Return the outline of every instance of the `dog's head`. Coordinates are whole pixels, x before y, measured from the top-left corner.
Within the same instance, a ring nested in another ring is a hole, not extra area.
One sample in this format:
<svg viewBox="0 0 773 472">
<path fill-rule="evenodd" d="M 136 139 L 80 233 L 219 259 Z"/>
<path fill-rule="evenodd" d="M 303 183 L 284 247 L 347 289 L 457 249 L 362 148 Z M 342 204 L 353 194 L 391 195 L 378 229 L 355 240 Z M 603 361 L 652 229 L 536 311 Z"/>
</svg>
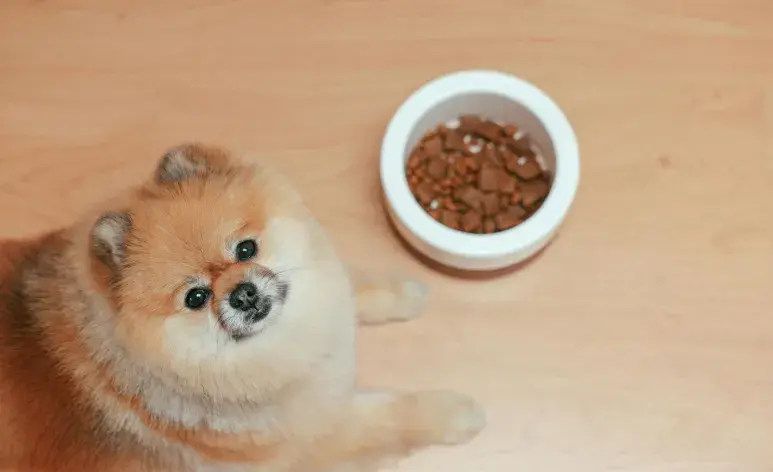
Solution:
<svg viewBox="0 0 773 472">
<path fill-rule="evenodd" d="M 329 298 L 345 296 L 332 281 L 337 273 L 326 268 L 327 245 L 297 194 L 278 176 L 256 166 L 238 163 L 224 150 L 198 145 L 183 145 L 164 154 L 151 181 L 134 192 L 125 208 L 102 215 L 92 229 L 92 253 L 110 282 L 103 285 L 115 308 L 112 323 L 116 341 L 130 356 L 159 370 L 170 370 L 178 376 L 206 386 L 208 378 L 214 388 L 229 373 L 248 382 L 256 373 L 292 368 L 288 364 L 303 362 L 304 354 L 323 355 L 329 340 L 321 339 L 330 333 L 323 318 Z"/>
</svg>

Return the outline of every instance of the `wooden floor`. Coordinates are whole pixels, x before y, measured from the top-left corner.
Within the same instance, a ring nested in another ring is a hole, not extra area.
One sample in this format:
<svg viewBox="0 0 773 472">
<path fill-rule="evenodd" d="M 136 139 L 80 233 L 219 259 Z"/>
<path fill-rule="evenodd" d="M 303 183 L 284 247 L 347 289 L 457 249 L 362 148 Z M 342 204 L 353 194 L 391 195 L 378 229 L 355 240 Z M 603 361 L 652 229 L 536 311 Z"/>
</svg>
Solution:
<svg viewBox="0 0 773 472">
<path fill-rule="evenodd" d="M 401 471 L 486 472 L 769 472 L 773 470 L 773 62 L 773 3 L 767 0 L 287 0 L 282 2 L 226 0 L 3 0 L 0 13 L 0 236 L 22 236 L 68 222 L 92 203 L 145 176 L 164 147 L 191 138 L 259 152 L 295 180 L 345 256 L 382 269 L 401 269 L 427 280 L 434 290 L 429 313 L 417 322 L 362 333 L 362 380 L 381 385 L 462 389 L 475 395 L 487 406 L 491 427 L 468 447 L 429 451 L 404 463 Z M 461 280 L 435 273 L 406 252 L 387 225 L 378 197 L 377 158 L 384 127 L 399 103 L 419 84 L 447 71 L 480 67 L 504 69 L 534 82 L 557 99 L 576 128 L 582 147 L 582 180 L 576 204 L 563 231 L 543 257 L 517 273 L 486 281 Z"/>
</svg>

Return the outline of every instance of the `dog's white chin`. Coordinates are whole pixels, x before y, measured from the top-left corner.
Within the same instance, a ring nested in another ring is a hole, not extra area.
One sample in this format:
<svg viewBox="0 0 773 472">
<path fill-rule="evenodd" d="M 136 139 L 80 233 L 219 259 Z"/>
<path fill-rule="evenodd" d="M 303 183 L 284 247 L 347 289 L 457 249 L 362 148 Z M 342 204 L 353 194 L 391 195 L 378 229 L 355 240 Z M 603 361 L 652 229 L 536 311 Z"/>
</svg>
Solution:
<svg viewBox="0 0 773 472">
<path fill-rule="evenodd" d="M 221 312 L 218 324 L 218 328 L 224 336 L 223 342 L 237 342 L 241 343 L 249 341 L 268 329 L 273 325 L 281 314 L 281 305 L 275 303 L 268 314 L 259 321 L 252 323 L 245 322 L 243 314 L 237 313 L 229 307 L 226 312 Z"/>
</svg>

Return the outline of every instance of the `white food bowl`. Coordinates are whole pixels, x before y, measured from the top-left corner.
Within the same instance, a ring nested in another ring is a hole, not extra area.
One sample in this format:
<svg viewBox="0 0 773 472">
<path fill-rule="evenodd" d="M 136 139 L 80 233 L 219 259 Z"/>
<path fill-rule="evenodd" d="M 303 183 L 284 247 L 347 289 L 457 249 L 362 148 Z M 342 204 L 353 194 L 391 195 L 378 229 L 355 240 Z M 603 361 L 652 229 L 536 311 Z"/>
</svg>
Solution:
<svg viewBox="0 0 773 472">
<path fill-rule="evenodd" d="M 527 260 L 546 246 L 563 221 L 574 199 L 579 181 L 579 151 L 576 136 L 564 113 L 544 92 L 522 79 L 501 72 L 472 70 L 452 73 L 427 83 L 411 95 L 400 107 L 388 125 L 382 144 L 380 163 L 380 175 L 388 212 L 398 232 L 414 248 L 432 260 L 449 267 L 464 270 L 486 271 L 506 268 Z M 541 151 L 546 168 L 552 176 L 551 190 L 541 207 L 527 220 L 511 229 L 491 234 L 473 234 L 451 229 L 434 220 L 416 201 L 409 188 L 405 173 L 405 164 L 413 148 L 426 132 L 441 124 L 455 119 L 464 114 L 476 114 L 497 121 L 514 124 L 528 134 Z"/>
</svg>

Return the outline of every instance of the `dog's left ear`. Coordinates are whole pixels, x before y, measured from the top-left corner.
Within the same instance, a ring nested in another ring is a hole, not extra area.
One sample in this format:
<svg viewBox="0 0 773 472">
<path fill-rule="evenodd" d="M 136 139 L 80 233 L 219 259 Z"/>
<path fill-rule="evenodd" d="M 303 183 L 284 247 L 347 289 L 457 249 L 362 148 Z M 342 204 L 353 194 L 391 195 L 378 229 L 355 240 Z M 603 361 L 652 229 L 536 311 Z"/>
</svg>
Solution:
<svg viewBox="0 0 773 472">
<path fill-rule="evenodd" d="M 162 157 L 156 169 L 154 178 L 156 182 L 160 184 L 183 181 L 194 177 L 208 174 L 227 168 L 229 163 L 228 152 L 222 149 L 195 143 L 187 143 L 169 149 Z"/>
<path fill-rule="evenodd" d="M 128 213 L 120 212 L 111 212 L 103 215 L 96 221 L 92 230 L 92 251 L 95 256 L 114 271 L 119 271 L 123 266 L 125 262 L 125 255 L 126 239 L 131 227 L 131 219 Z"/>
</svg>

